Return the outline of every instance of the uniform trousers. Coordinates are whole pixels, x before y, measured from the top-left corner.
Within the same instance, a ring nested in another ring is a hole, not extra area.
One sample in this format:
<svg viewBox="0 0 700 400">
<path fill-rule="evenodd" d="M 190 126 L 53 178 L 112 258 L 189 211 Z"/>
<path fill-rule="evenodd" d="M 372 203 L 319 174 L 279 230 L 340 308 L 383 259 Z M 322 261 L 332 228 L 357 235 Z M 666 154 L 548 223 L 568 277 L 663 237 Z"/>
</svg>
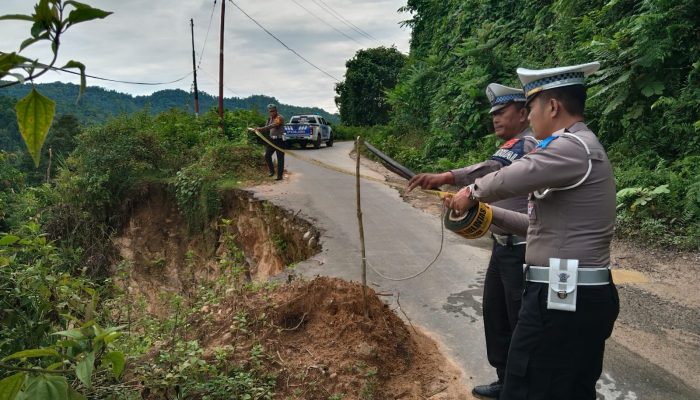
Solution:
<svg viewBox="0 0 700 400">
<path fill-rule="evenodd" d="M 521 303 L 523 288 L 523 268 L 526 245 L 502 245 L 494 240 L 493 248 L 489 264 L 486 272 L 483 297 L 483 316 L 485 332 L 487 356 L 489 364 L 496 369 L 499 381 L 504 378 L 508 353 L 512 335 L 516 325 Z"/>
<path fill-rule="evenodd" d="M 619 299 L 614 283 L 601 286 L 578 286 L 577 311 L 571 312 L 547 309 L 548 284 L 527 282 L 523 295 L 523 301 L 517 325 L 511 341 L 504 385 L 499 400 L 596 400 L 596 383 L 602 372 L 605 341 L 611 335 L 619 310 Z"/>
<path fill-rule="evenodd" d="M 277 178 L 282 180 L 284 169 L 284 158 L 285 154 L 281 151 L 277 150 L 272 146 L 266 144 L 265 158 L 270 174 L 275 174 L 274 165 L 272 159 L 273 153 L 276 153 L 277 159 Z M 274 138 L 269 140 L 278 147 L 282 148 L 284 144 L 283 140 L 278 138 Z"/>
</svg>

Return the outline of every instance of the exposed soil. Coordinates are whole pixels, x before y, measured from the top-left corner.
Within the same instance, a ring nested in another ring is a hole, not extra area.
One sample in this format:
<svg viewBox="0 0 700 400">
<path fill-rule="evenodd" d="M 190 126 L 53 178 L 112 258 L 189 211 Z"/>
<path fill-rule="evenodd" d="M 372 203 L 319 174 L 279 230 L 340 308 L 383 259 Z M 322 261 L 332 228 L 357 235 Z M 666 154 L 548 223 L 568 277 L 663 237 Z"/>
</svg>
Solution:
<svg viewBox="0 0 700 400">
<path fill-rule="evenodd" d="M 297 281 L 258 291 L 230 289 L 223 301 L 205 306 L 188 323 L 193 329 L 186 332 L 187 340 L 197 339 L 207 358 L 215 358 L 215 348 L 228 347 L 234 349 L 231 365 L 250 364 L 250 351 L 256 343 L 262 344 L 266 353 L 275 357 L 264 359 L 262 368 L 277 375 L 277 397 L 295 399 L 327 399 L 335 394 L 347 399 L 472 399 L 464 385 L 460 370 L 444 357 L 433 340 L 420 331 L 406 325 L 372 290 L 368 289 L 368 316 L 364 315 L 362 286 L 331 278 L 318 278 L 310 282 Z M 289 212 L 254 198 L 248 192 L 237 190 L 224 193 L 221 217 L 212 223 L 207 234 L 191 234 L 168 193 L 155 188 L 137 205 L 123 231 L 113 242 L 123 260 L 113 268 L 131 299 L 144 298 L 144 312 L 159 318 L 168 317 L 167 294 L 191 295 L 199 282 L 214 280 L 227 272 L 221 270 L 220 259 L 233 257 L 229 239 L 233 240 L 245 259 L 250 280 L 265 281 L 295 262 L 308 258 L 320 250 L 319 233 L 312 225 Z M 240 316 L 245 316 L 245 326 L 241 324 Z"/>
<path fill-rule="evenodd" d="M 203 346 L 210 349 L 226 346 L 235 346 L 238 363 L 244 362 L 253 344 L 260 341 L 276 357 L 267 363 L 267 368 L 278 373 L 278 394 L 280 398 L 327 399 L 333 395 L 343 394 L 346 399 L 370 398 L 375 399 L 452 399 L 471 398 L 462 384 L 459 370 L 444 359 L 434 342 L 421 332 L 412 330 L 384 303 L 380 300 L 372 289 L 368 290 L 368 317 L 364 316 L 362 285 L 337 279 L 321 277 L 309 282 L 298 282 L 278 287 L 269 292 L 245 293 L 241 296 L 231 296 L 198 317 L 190 325 L 198 327 L 196 333 Z M 232 333 L 230 316 L 246 314 L 248 321 L 259 321 L 248 327 L 248 333 L 244 335 Z"/>
<path fill-rule="evenodd" d="M 319 233 L 310 223 L 284 210 L 262 201 L 254 199 L 250 193 L 242 190 L 232 190 L 224 193 L 221 217 L 211 222 L 210 229 L 203 233 L 191 234 L 174 201 L 166 191 L 153 188 L 140 204 L 134 206 L 132 215 L 121 234 L 114 238 L 113 242 L 123 261 L 115 267 L 115 274 L 126 272 L 128 277 L 125 289 L 134 297 L 143 296 L 146 300 L 146 309 L 149 313 L 160 314 L 164 293 L 188 294 L 199 280 L 212 281 L 220 275 L 221 267 L 218 260 L 233 250 L 226 246 L 224 237 L 231 237 L 245 257 L 248 278 L 252 280 L 264 280 L 282 271 L 286 266 L 305 259 L 320 251 Z"/>
</svg>

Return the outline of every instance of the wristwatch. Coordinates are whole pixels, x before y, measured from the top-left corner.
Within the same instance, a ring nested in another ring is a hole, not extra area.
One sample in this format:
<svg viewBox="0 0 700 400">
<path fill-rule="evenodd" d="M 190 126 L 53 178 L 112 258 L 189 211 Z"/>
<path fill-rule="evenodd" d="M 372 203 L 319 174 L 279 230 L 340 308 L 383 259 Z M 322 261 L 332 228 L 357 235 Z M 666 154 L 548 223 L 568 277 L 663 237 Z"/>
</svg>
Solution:
<svg viewBox="0 0 700 400">
<path fill-rule="evenodd" d="M 471 200 L 478 201 L 478 200 L 474 195 L 475 183 L 471 183 L 473 184 L 468 185 L 469 191 L 469 199 Z"/>
</svg>

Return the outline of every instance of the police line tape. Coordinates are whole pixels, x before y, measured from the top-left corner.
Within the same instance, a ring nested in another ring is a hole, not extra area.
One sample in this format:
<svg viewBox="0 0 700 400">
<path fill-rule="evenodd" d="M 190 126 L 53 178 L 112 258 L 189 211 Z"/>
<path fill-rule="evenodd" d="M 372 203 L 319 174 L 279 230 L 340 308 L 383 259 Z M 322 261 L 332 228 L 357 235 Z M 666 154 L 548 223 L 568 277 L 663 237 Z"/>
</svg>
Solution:
<svg viewBox="0 0 700 400">
<path fill-rule="evenodd" d="M 455 215 L 452 211 L 444 212 L 441 218 L 443 228 L 446 227 L 450 230 L 467 239 L 475 239 L 483 236 L 488 233 L 492 219 L 491 208 L 481 202 L 479 206 L 460 216 Z M 279 147 L 273 143 L 259 131 L 249 127 L 248 130 L 253 132 L 266 143 L 281 152 L 311 164 L 317 165 L 323 168 L 356 177 L 359 173 L 346 170 L 296 153 Z M 399 189 L 404 188 L 404 186 L 400 184 L 390 182 L 365 175 L 359 174 L 361 178 Z M 419 189 L 424 192 L 435 195 L 442 199 L 449 195 L 453 195 L 455 193 L 436 190 L 424 189 Z M 403 279 L 394 279 L 386 277 L 375 270 L 378 274 L 386 279 L 393 280 L 405 280 Z M 357 154 L 357 158 L 361 155 Z"/>
<path fill-rule="evenodd" d="M 253 132 L 268 145 L 283 153 L 308 163 L 314 164 L 326 169 L 352 176 L 357 176 L 356 172 L 351 171 L 340 168 L 309 157 L 304 156 L 290 150 L 281 148 L 273 143 L 259 131 L 253 128 L 248 128 L 249 131 Z M 373 177 L 361 174 L 360 173 L 360 178 L 389 186 L 398 189 L 404 188 L 404 185 L 383 180 Z M 449 195 L 455 195 L 451 192 L 426 189 L 419 189 L 423 192 L 437 196 L 442 199 Z"/>
</svg>

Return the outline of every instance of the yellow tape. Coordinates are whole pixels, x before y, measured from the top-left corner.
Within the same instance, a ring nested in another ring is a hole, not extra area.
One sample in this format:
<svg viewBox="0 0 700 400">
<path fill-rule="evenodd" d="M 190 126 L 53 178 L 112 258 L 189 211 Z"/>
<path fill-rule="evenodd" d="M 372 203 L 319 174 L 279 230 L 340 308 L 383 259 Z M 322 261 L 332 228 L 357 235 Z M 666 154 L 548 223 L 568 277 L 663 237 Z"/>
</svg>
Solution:
<svg viewBox="0 0 700 400">
<path fill-rule="evenodd" d="M 468 239 L 475 239 L 484 236 L 488 231 L 493 219 L 492 209 L 486 204 L 480 202 L 478 205 L 471 209 L 463 216 L 455 216 L 453 210 L 445 214 L 444 221 L 446 228 Z"/>
<path fill-rule="evenodd" d="M 343 169 L 299 154 L 290 150 L 281 148 L 273 143 L 259 131 L 252 128 L 248 128 L 249 131 L 253 132 L 266 143 L 270 146 L 283 153 L 308 163 L 320 166 L 327 169 L 337 172 L 352 176 L 356 176 L 355 172 Z M 359 176 L 363 179 L 379 183 L 396 188 L 405 188 L 404 185 L 390 182 L 362 174 Z M 449 195 L 453 195 L 454 193 L 436 190 L 421 189 L 423 192 L 435 195 L 442 199 Z"/>
</svg>

